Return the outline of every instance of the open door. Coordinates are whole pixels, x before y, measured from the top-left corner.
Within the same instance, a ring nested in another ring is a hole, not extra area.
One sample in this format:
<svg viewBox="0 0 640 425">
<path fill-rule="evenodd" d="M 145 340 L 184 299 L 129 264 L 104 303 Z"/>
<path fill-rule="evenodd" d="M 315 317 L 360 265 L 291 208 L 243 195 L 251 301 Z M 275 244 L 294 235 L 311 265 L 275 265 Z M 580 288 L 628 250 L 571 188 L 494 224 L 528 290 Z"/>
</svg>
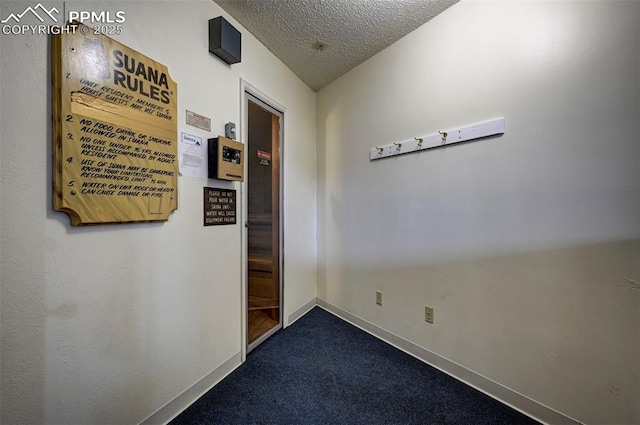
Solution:
<svg viewBox="0 0 640 425">
<path fill-rule="evenodd" d="M 247 213 L 247 293 L 248 297 L 247 314 L 247 351 L 250 351 L 276 331 L 282 327 L 281 243 L 280 210 L 280 126 L 282 114 L 252 96 L 247 96 L 247 103 Z"/>
</svg>

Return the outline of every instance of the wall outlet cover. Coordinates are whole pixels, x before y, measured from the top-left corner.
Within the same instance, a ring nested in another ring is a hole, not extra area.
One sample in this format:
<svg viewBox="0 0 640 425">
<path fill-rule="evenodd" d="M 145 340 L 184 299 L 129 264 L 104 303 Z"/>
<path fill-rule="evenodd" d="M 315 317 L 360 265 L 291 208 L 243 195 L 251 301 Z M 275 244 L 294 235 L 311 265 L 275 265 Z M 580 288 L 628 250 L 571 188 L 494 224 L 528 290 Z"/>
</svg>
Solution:
<svg viewBox="0 0 640 425">
<path fill-rule="evenodd" d="M 434 322 L 434 310 L 432 307 L 426 306 L 425 307 L 425 321 L 431 324 L 435 323 Z"/>
</svg>

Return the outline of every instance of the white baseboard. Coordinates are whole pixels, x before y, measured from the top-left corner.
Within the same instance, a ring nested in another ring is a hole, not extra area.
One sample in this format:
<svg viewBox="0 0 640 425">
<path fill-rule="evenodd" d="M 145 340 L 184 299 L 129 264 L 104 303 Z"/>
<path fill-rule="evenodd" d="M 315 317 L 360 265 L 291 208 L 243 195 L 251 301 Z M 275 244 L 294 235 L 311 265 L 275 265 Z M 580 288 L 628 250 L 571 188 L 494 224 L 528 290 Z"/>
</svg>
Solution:
<svg viewBox="0 0 640 425">
<path fill-rule="evenodd" d="M 166 424 L 176 417 L 239 366 L 241 365 L 241 353 L 237 353 L 223 364 L 211 372 L 189 388 L 142 421 L 139 425 L 155 425 Z M 299 308 L 287 317 L 289 326 L 317 305 L 315 298 L 310 301 Z"/>
<path fill-rule="evenodd" d="M 314 298 L 299 308 L 288 316 L 288 321 L 287 326 L 289 326 L 301 317 L 303 316 L 313 308 L 317 305 L 317 302 L 315 298 Z"/>
<path fill-rule="evenodd" d="M 140 423 L 140 425 L 155 425 L 166 424 L 176 417 L 203 395 L 238 367 L 241 363 L 241 353 L 237 353 L 217 368 L 208 374 L 182 393 L 152 414 Z"/>
<path fill-rule="evenodd" d="M 317 298 L 307 303 L 288 316 L 289 326 L 317 305 L 322 308 L 372 335 L 409 354 L 462 382 L 519 411 L 545 424 L 564 425 L 580 425 L 581 423 L 567 416 L 498 383 L 448 359 L 415 344 L 322 299 Z M 141 422 L 140 425 L 155 425 L 166 424 L 176 417 L 234 370 L 241 364 L 241 353 L 237 353 L 217 368 Z"/>
<path fill-rule="evenodd" d="M 530 417 L 545 424 L 564 425 L 578 425 L 582 423 L 563 414 L 498 383 L 446 358 L 417 345 L 374 324 L 358 317 L 324 300 L 317 298 L 317 305 L 359 328 L 430 365 L 458 380 L 513 408 Z"/>
</svg>

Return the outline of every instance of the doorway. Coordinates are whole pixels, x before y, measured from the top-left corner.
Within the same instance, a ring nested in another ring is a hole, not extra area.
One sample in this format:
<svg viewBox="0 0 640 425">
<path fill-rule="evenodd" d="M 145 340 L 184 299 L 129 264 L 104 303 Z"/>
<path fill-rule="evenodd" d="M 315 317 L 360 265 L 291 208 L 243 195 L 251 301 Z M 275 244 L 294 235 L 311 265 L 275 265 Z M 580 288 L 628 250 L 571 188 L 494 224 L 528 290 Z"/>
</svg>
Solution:
<svg viewBox="0 0 640 425">
<path fill-rule="evenodd" d="M 246 93 L 247 129 L 247 163 L 247 265 L 247 352 L 249 352 L 282 327 L 281 219 L 281 190 L 280 148 L 281 142 L 281 126 L 283 114 L 251 94 Z"/>
</svg>

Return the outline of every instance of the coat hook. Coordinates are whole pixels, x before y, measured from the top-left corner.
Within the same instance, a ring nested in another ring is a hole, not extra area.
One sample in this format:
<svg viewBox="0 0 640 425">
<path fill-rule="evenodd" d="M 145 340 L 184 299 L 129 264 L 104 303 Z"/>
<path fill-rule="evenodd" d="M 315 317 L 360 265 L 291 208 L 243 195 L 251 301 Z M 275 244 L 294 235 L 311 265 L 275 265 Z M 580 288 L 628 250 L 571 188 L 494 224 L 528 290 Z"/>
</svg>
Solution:
<svg viewBox="0 0 640 425">
<path fill-rule="evenodd" d="M 393 142 L 394 145 L 396 145 L 396 149 L 397 151 L 401 150 L 402 146 L 402 143 L 400 142 Z"/>
<path fill-rule="evenodd" d="M 418 148 L 421 148 L 423 143 L 423 138 L 419 137 L 418 137 L 413 138 L 418 142 Z"/>
<path fill-rule="evenodd" d="M 444 144 L 446 141 L 448 134 L 449 133 L 445 132 L 438 131 L 438 133 L 442 135 L 442 143 Z"/>
<path fill-rule="evenodd" d="M 383 154 L 384 150 L 384 148 L 378 147 L 375 148 L 378 150 L 378 154 L 381 155 Z"/>
</svg>

